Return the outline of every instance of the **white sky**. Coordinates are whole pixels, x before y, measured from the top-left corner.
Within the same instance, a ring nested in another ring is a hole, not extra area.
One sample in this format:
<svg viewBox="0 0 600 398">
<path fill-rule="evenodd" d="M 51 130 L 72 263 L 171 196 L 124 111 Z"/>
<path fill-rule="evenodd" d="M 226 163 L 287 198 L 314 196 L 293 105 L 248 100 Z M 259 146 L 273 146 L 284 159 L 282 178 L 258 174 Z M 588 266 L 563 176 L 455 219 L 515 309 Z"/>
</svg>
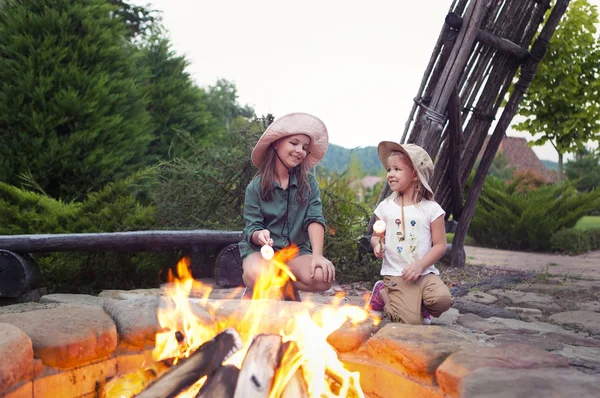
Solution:
<svg viewBox="0 0 600 398">
<path fill-rule="evenodd" d="M 176 53 L 185 56 L 191 63 L 188 70 L 199 86 L 209 86 L 220 77 L 236 83 L 240 103 L 253 106 L 258 116 L 270 113 L 279 116 L 291 112 L 309 112 L 321 118 L 329 128 L 330 142 L 344 147 L 375 146 L 382 140 L 399 141 L 425 69 L 449 8 L 451 0 L 424 0 L 412 1 L 390 0 L 306 0 L 300 1 L 278 0 L 133 0 L 138 4 L 152 3 L 153 8 L 163 11 L 163 21 Z M 533 147 L 541 159 L 558 160 L 554 150 L 549 144 L 543 147 Z M 531 138 L 528 134 L 509 131 L 509 135 Z M 589 0 L 599 6 L 600 0 Z"/>
</svg>

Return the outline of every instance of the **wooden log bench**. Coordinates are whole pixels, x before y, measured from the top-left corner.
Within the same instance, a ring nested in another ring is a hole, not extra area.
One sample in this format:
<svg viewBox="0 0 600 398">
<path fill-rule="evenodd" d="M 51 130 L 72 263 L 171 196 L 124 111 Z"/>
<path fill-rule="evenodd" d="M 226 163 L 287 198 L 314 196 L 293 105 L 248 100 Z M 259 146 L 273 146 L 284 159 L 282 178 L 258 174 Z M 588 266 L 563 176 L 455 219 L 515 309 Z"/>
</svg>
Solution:
<svg viewBox="0 0 600 398">
<path fill-rule="evenodd" d="M 31 253 L 72 252 L 155 252 L 181 249 L 193 254 L 200 253 L 209 247 L 218 250 L 213 271 L 218 286 L 229 287 L 242 285 L 241 273 L 242 275 L 241 260 L 237 244 L 241 239 L 241 231 L 187 230 L 183 231 L 161 230 L 143 231 L 99 233 L 61 234 L 5 235 L 0 235 L 0 297 L 14 298 L 38 287 L 40 283 L 40 270 Z"/>
</svg>

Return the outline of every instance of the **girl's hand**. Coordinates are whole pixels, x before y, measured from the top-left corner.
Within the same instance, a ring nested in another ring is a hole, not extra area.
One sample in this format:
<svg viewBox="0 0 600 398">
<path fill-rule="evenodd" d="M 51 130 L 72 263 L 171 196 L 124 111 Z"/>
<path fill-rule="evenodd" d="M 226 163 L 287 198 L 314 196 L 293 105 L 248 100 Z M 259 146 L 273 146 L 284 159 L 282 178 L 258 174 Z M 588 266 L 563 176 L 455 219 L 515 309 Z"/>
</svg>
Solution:
<svg viewBox="0 0 600 398">
<path fill-rule="evenodd" d="M 402 273 L 402 275 L 403 279 L 414 282 L 418 279 L 422 272 L 423 271 L 421 266 L 416 263 L 409 263 L 404 269 Z"/>
<path fill-rule="evenodd" d="M 381 259 L 384 257 L 385 247 L 383 240 L 380 240 L 379 243 L 376 244 L 373 250 L 374 254 L 376 258 Z"/>
<path fill-rule="evenodd" d="M 335 278 L 335 270 L 333 264 L 329 260 L 324 257 L 320 255 L 313 255 L 312 257 L 310 274 L 311 278 L 314 278 L 316 269 L 321 267 L 323 274 L 323 280 L 328 283 L 334 282 Z"/>
<path fill-rule="evenodd" d="M 258 231 L 258 232 L 256 236 L 259 246 L 263 246 L 266 245 L 273 246 L 274 242 L 270 237 L 270 231 L 266 229 Z"/>
</svg>

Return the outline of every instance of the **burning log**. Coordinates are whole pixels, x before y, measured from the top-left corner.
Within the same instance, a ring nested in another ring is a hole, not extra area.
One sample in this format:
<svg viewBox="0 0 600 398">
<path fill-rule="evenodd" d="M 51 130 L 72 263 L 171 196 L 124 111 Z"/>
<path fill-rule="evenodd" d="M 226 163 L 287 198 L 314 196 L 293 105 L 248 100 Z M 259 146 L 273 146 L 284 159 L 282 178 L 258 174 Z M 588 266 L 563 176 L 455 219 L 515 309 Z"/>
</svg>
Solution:
<svg viewBox="0 0 600 398">
<path fill-rule="evenodd" d="M 196 396 L 196 398 L 233 398 L 240 370 L 236 367 L 232 365 L 226 365 L 220 367 L 213 375 L 209 377 Z"/>
<path fill-rule="evenodd" d="M 141 393 L 135 396 L 138 398 L 170 398 L 174 397 L 194 384 L 203 377 L 211 374 L 221 366 L 222 362 L 228 358 L 242 347 L 241 339 L 239 335 L 235 330 L 230 328 L 225 330 L 201 346 L 189 357 L 180 362 L 153 383 Z"/>
<path fill-rule="evenodd" d="M 301 366 L 294 373 L 292 377 L 289 381 L 281 395 L 280 398 L 307 398 L 309 397 L 306 383 L 304 379 Z"/>
<path fill-rule="evenodd" d="M 282 338 L 278 335 L 262 334 L 256 336 L 250 346 L 242 364 L 235 391 L 234 398 L 267 398 L 271 390 L 275 373 L 280 361 L 282 344 Z"/>
</svg>

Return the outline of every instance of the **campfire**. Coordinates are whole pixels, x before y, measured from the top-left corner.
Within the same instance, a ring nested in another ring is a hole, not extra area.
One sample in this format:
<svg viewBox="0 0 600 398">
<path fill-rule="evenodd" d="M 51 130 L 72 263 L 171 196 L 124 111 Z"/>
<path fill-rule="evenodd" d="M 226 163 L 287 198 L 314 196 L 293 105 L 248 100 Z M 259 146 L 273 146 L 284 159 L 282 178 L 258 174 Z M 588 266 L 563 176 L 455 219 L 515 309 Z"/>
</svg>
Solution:
<svg viewBox="0 0 600 398">
<path fill-rule="evenodd" d="M 161 330 L 157 333 L 152 363 L 145 364 L 139 371 L 109 381 L 105 388 L 105 398 L 154 397 L 363 397 L 359 382 L 359 374 L 348 371 L 339 360 L 336 351 L 327 341 L 328 336 L 347 322 L 357 324 L 366 321 L 379 321 L 371 318 L 366 308 L 338 304 L 343 296 L 337 296 L 333 306 L 317 307 L 310 302 L 287 303 L 278 314 L 267 313 L 273 310 L 272 300 L 281 300 L 281 290 L 294 276 L 285 264 L 299 252 L 295 246 L 278 251 L 269 262 L 269 269 L 257 283 L 253 291 L 253 300 L 242 303 L 247 308 L 245 312 L 237 314 L 217 323 L 210 323 L 195 315 L 190 305 L 190 292 L 194 292 L 202 307 L 214 315 L 218 308 L 208 300 L 212 288 L 193 279 L 189 270 L 189 259 L 183 258 L 177 265 L 177 275 L 169 275 L 170 283 L 165 289 L 167 305 L 156 312 Z M 267 315 L 282 318 L 281 328 L 277 334 L 264 329 L 264 320 Z"/>
</svg>

